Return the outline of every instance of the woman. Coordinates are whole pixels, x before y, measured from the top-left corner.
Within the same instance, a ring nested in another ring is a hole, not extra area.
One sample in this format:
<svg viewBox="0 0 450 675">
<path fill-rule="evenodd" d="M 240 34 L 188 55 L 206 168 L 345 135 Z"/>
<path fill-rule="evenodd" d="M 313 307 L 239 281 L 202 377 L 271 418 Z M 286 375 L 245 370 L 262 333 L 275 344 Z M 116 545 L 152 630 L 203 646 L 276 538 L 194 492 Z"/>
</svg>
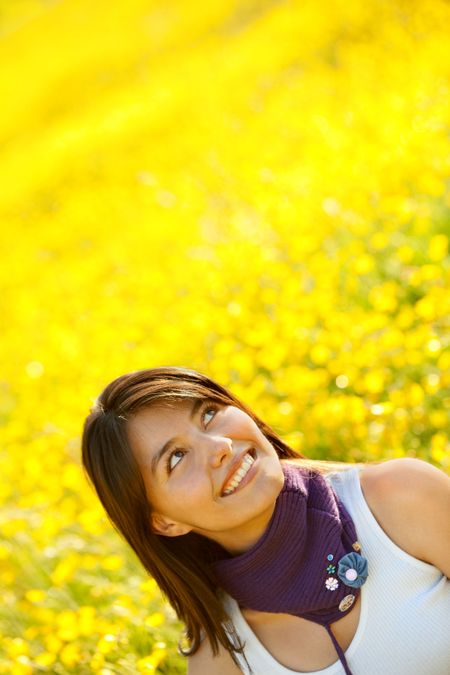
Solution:
<svg viewBox="0 0 450 675">
<path fill-rule="evenodd" d="M 184 368 L 166 367 L 137 371 L 117 378 L 105 388 L 85 422 L 82 443 L 83 465 L 113 525 L 129 543 L 187 627 L 189 675 L 234 675 L 241 672 L 259 675 L 287 675 L 298 672 L 364 675 L 386 674 L 443 675 L 449 672 L 448 627 L 450 623 L 450 479 L 440 470 L 420 460 L 407 458 L 366 465 L 348 465 L 308 460 L 288 447 L 277 434 L 229 391 L 202 374 Z"/>
</svg>

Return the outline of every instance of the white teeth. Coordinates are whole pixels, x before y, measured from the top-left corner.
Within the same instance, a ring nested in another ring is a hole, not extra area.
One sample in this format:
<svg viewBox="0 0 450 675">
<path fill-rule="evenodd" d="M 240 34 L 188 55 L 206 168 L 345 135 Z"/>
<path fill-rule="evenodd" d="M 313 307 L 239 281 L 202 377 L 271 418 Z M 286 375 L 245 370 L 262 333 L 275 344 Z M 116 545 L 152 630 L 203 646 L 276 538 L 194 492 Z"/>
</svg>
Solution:
<svg viewBox="0 0 450 675">
<path fill-rule="evenodd" d="M 244 458 L 238 470 L 234 474 L 232 480 L 229 481 L 226 488 L 223 493 L 224 495 L 228 495 L 232 493 L 240 483 L 243 478 L 247 473 L 250 468 L 255 461 L 251 455 L 247 453 Z"/>
</svg>

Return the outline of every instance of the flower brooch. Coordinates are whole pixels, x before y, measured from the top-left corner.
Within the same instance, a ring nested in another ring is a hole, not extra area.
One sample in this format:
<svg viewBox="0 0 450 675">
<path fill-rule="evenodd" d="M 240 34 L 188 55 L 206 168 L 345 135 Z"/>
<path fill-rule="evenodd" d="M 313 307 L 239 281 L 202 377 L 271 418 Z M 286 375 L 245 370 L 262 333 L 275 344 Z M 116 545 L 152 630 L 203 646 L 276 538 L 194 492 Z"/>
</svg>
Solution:
<svg viewBox="0 0 450 675">
<path fill-rule="evenodd" d="M 365 582 L 368 575 L 368 560 L 356 552 L 352 552 L 344 556 L 338 563 L 338 576 L 346 585 L 355 588 L 360 588 Z"/>
<path fill-rule="evenodd" d="M 368 576 L 368 560 L 355 551 L 361 551 L 360 543 L 356 541 L 353 545 L 355 552 L 348 553 L 339 560 L 337 575 L 342 582 L 346 585 L 353 588 L 359 588 L 364 584 Z M 335 577 L 329 576 L 325 582 L 326 590 L 335 591 L 339 586 L 339 582 Z M 325 568 L 328 574 L 336 574 L 336 565 L 330 564 Z M 333 554 L 328 554 L 327 559 L 330 563 L 334 558 Z"/>
</svg>

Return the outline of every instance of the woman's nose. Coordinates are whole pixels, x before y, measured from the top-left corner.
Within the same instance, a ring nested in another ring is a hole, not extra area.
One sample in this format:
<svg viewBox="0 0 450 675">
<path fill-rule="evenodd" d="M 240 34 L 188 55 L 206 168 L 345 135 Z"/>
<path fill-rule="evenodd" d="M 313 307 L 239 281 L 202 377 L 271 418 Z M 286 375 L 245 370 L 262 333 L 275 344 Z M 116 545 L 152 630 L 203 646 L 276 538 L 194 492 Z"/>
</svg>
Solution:
<svg viewBox="0 0 450 675">
<path fill-rule="evenodd" d="M 211 445 L 209 456 L 210 461 L 213 467 L 218 467 L 232 455 L 232 440 L 224 437 L 217 437 L 214 439 L 210 439 Z"/>
</svg>

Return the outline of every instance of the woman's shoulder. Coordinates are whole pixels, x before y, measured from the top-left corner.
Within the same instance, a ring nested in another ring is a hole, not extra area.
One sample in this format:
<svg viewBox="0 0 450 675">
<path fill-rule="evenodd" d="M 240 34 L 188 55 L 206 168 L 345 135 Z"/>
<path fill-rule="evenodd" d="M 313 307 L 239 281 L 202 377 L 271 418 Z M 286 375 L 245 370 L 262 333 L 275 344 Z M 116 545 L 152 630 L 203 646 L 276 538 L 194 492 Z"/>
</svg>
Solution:
<svg viewBox="0 0 450 675">
<path fill-rule="evenodd" d="M 187 675 L 208 675 L 212 673 L 215 675 L 241 675 L 242 672 L 234 662 L 229 652 L 219 643 L 219 653 L 215 656 L 214 655 L 209 640 L 205 637 L 198 649 L 193 655 L 188 657 L 188 668 Z"/>
<path fill-rule="evenodd" d="M 398 458 L 375 465 L 366 465 L 360 471 L 360 484 L 366 502 L 380 526 L 397 545 L 415 558 L 434 565 L 449 577 L 450 573 L 450 478 L 443 471 L 424 461 L 416 458 Z"/>
</svg>

